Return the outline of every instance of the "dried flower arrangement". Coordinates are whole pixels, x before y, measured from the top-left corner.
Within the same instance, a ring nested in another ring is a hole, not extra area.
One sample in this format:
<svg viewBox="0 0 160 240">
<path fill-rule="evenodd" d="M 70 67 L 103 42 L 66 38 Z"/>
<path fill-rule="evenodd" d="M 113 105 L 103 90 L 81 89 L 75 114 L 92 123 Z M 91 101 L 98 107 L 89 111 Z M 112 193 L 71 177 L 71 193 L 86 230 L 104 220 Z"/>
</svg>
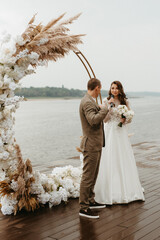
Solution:
<svg viewBox="0 0 160 240">
<path fill-rule="evenodd" d="M 61 201 L 67 201 L 68 197 L 78 197 L 79 193 L 79 188 L 81 173 L 81 168 L 75 168 L 70 166 L 59 168 L 55 168 L 50 175 L 42 174 L 33 171 L 31 163 L 29 159 L 25 161 L 23 160 L 19 146 L 18 146 L 14 137 L 14 126 L 15 118 L 14 113 L 19 106 L 19 102 L 23 101 L 23 97 L 15 96 L 14 90 L 20 87 L 20 80 L 25 76 L 35 72 L 34 68 L 45 65 L 50 61 L 56 61 L 64 56 L 71 51 L 77 51 L 77 44 L 82 43 L 81 37 L 84 35 L 70 35 L 67 25 L 70 24 L 79 17 L 79 14 L 65 21 L 60 21 L 64 17 L 64 13 L 61 16 L 51 21 L 45 27 L 42 24 L 34 25 L 35 16 L 30 20 L 27 28 L 22 35 L 12 39 L 9 34 L 5 34 L 1 40 L 0 57 L 0 166 L 1 171 L 0 178 L 0 203 L 2 214 L 15 214 L 22 209 L 29 211 L 33 211 L 42 205 L 48 203 L 50 207 L 61 203 Z"/>
</svg>

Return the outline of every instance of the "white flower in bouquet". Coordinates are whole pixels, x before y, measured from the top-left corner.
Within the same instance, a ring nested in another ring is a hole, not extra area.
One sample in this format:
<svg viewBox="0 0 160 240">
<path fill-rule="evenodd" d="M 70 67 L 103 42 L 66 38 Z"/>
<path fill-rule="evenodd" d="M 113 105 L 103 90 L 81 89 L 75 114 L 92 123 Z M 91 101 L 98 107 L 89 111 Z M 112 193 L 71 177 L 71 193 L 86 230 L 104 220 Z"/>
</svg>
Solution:
<svg viewBox="0 0 160 240">
<path fill-rule="evenodd" d="M 30 63 L 35 64 L 38 62 L 39 56 L 36 52 L 30 52 L 32 53 L 28 54 L 28 57 L 30 61 Z"/>
<path fill-rule="evenodd" d="M 41 194 L 45 193 L 44 189 L 40 182 L 33 182 L 31 185 L 31 193 L 34 194 L 38 194 L 39 198 Z"/>
<path fill-rule="evenodd" d="M 67 192 L 64 188 L 60 187 L 58 192 L 60 193 L 61 197 L 61 201 L 62 201 L 66 202 L 68 198 L 68 196 Z"/>
<path fill-rule="evenodd" d="M 80 180 L 82 172 L 82 168 L 80 167 L 72 167 L 71 176 L 72 177 L 78 181 Z"/>
<path fill-rule="evenodd" d="M 5 143 L 9 143 L 7 142 L 11 141 L 12 135 L 13 137 L 14 131 L 12 130 L 10 130 L 10 125 L 9 128 L 6 130 L 3 129 L 1 132 L 2 141 Z"/>
<path fill-rule="evenodd" d="M 41 58 L 38 62 L 38 66 L 46 66 L 47 68 L 48 64 L 46 60 L 41 60 Z"/>
<path fill-rule="evenodd" d="M 20 53 L 16 55 L 16 59 L 18 60 L 18 59 L 27 57 L 27 55 L 29 51 L 28 49 L 23 49 L 25 50 L 18 52 Z"/>
<path fill-rule="evenodd" d="M 23 46 L 26 42 L 23 38 L 23 37 L 19 35 L 15 37 L 15 41 L 19 46 Z"/>
<path fill-rule="evenodd" d="M 128 109 L 126 105 L 119 105 L 118 108 L 118 112 L 120 115 L 123 114 L 128 111 Z"/>
<path fill-rule="evenodd" d="M 124 115 L 126 118 L 127 122 L 131 121 L 134 115 L 134 111 L 132 110 L 128 110 Z"/>
<path fill-rule="evenodd" d="M 5 152 L 0 153 L 0 159 L 5 160 L 7 160 L 9 157 L 9 153 L 7 151 L 3 151 Z"/>
<path fill-rule="evenodd" d="M 43 45 L 49 41 L 48 38 L 44 38 L 40 39 L 39 43 L 37 43 L 37 46 Z"/>
<path fill-rule="evenodd" d="M 9 108 L 5 107 L 5 109 L 3 111 L 3 117 L 6 118 L 10 116 L 11 112 Z"/>
<path fill-rule="evenodd" d="M 62 199 L 61 190 L 63 188 L 60 188 L 59 191 L 54 191 L 50 194 L 49 205 L 50 209 L 53 205 L 59 205 L 61 203 Z"/>
<path fill-rule="evenodd" d="M 16 203 L 17 205 L 17 200 L 12 197 L 12 195 L 6 195 L 2 197 L 1 198 L 1 203 L 2 207 L 1 210 L 4 215 L 9 215 L 13 213 L 15 208 Z"/>
<path fill-rule="evenodd" d="M 1 127 L 5 129 L 9 129 L 12 125 L 12 119 L 7 118 L 7 120 L 6 118 L 3 122 L 2 120 Z"/>
<path fill-rule="evenodd" d="M 7 94 L 1 94 L 0 97 L 0 103 L 4 103 L 7 97 Z"/>
<path fill-rule="evenodd" d="M 74 189 L 73 180 L 71 179 L 64 179 L 63 184 L 63 188 L 67 191 L 68 197 L 72 196 L 73 191 L 74 193 Z"/>
<path fill-rule="evenodd" d="M 2 64 L 6 64 L 8 66 L 10 65 L 14 65 L 16 61 L 16 58 L 14 57 L 13 56 L 15 49 L 16 48 L 2 48 L 0 52 L 0 63 Z"/>
<path fill-rule="evenodd" d="M 45 204 L 48 202 L 49 202 L 50 198 L 51 197 L 49 193 L 45 192 L 43 193 L 39 195 L 38 194 L 38 199 L 40 203 Z"/>
<path fill-rule="evenodd" d="M 16 81 L 20 80 L 22 78 L 26 75 L 25 71 L 27 71 L 21 66 L 15 65 L 14 67 L 13 76 Z"/>
<path fill-rule="evenodd" d="M 29 69 L 25 71 L 25 74 L 28 75 L 35 73 L 36 72 L 32 69 Z"/>
<path fill-rule="evenodd" d="M 51 206 L 55 205 L 53 206 L 58 205 L 62 202 L 60 201 L 64 201 L 66 202 L 68 198 L 67 196 L 67 192 L 64 188 L 60 187 L 58 191 L 55 191 L 51 192 L 49 202 L 49 207 L 53 207 Z"/>
<path fill-rule="evenodd" d="M 13 96 L 15 97 L 7 98 L 5 102 L 5 106 L 14 105 L 16 106 L 17 102 L 18 104 L 19 102 L 24 100 L 24 97 L 17 96 Z"/>
<path fill-rule="evenodd" d="M 9 168 L 11 172 L 15 172 L 17 168 L 17 164 L 18 165 L 16 160 L 12 160 L 12 162 L 11 160 L 9 164 L 10 166 Z M 12 156 L 13 154 L 15 152 L 12 152 Z M 16 157 L 16 154 L 15 155 Z"/>
<path fill-rule="evenodd" d="M 0 181 L 4 181 L 5 179 L 5 172 L 4 171 L 0 173 Z"/>
<path fill-rule="evenodd" d="M 9 144 L 11 145 L 7 145 L 7 150 L 9 153 L 13 153 L 14 149 L 13 145 Z M 14 161 L 13 159 L 11 162 Z"/>
<path fill-rule="evenodd" d="M 12 189 L 16 192 L 17 191 L 19 187 L 17 182 L 14 180 L 12 180 L 10 185 Z"/>
<path fill-rule="evenodd" d="M 65 176 L 66 175 L 64 169 L 66 167 L 55 167 L 52 171 L 52 175 L 57 176 L 61 176 L 61 178 Z"/>
<path fill-rule="evenodd" d="M 127 106 L 125 105 L 119 105 L 118 108 L 118 113 L 121 118 L 125 118 L 126 120 L 126 122 L 130 122 L 132 119 L 134 115 L 134 112 L 132 110 L 128 110 Z M 122 122 L 121 122 L 117 125 L 120 127 L 122 127 Z"/>
<path fill-rule="evenodd" d="M 4 84 L 7 85 L 8 84 L 9 85 L 13 79 L 11 78 L 6 74 L 5 73 L 4 80 Z"/>
<path fill-rule="evenodd" d="M 9 88 L 14 91 L 14 90 L 18 88 L 18 85 L 14 82 L 10 82 L 9 84 Z"/>
<path fill-rule="evenodd" d="M 2 33 L 3 35 L 2 36 L 4 37 L 0 39 L 1 44 L 5 44 L 8 43 L 11 39 L 11 35 L 6 32 Z"/>
</svg>

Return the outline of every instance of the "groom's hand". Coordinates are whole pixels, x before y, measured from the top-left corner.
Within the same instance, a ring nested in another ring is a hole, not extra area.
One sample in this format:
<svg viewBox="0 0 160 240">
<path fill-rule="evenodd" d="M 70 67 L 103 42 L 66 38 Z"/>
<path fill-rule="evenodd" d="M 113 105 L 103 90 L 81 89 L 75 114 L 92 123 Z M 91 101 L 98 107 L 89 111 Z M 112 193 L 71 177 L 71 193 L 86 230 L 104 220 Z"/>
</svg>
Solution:
<svg viewBox="0 0 160 240">
<path fill-rule="evenodd" d="M 99 105 L 99 106 L 101 109 L 105 107 L 104 105 Z"/>
<path fill-rule="evenodd" d="M 108 109 L 108 108 L 105 104 L 103 105 L 99 105 L 100 109 Z"/>
</svg>

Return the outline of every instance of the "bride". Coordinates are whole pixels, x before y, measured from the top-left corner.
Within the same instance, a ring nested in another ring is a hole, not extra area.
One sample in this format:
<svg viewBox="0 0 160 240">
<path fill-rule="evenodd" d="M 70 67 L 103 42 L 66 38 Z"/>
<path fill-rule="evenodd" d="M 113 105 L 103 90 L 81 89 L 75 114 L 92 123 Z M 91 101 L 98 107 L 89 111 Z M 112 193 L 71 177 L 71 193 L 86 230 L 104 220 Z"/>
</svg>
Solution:
<svg viewBox="0 0 160 240">
<path fill-rule="evenodd" d="M 105 204 L 126 203 L 137 200 L 145 200 L 143 192 L 143 188 L 141 186 L 134 156 L 130 141 L 128 135 L 127 128 L 126 124 L 128 123 L 125 118 L 119 117 L 118 110 L 118 105 L 126 105 L 128 109 L 130 109 L 128 101 L 124 92 L 122 84 L 118 81 L 113 81 L 111 85 L 109 92 L 109 97 L 104 99 L 104 104 L 108 105 L 110 109 L 108 115 L 104 120 L 105 140 L 105 148 L 103 148 L 102 153 L 100 164 L 99 171 L 94 191 L 95 191 L 95 201 L 101 203 Z M 119 122 L 122 122 L 122 127 L 118 126 Z"/>
</svg>

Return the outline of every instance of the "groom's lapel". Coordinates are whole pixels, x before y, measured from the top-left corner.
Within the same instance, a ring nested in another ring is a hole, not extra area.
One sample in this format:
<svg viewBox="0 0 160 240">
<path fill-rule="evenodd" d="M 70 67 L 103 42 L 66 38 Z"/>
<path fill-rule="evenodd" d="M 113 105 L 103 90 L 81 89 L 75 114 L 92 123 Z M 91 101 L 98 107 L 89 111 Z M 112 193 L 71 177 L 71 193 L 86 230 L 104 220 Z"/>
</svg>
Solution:
<svg viewBox="0 0 160 240">
<path fill-rule="evenodd" d="M 93 98 L 94 97 L 91 97 L 87 92 L 86 95 L 94 104 L 99 111 L 100 109 L 100 108 L 96 102 Z"/>
</svg>

